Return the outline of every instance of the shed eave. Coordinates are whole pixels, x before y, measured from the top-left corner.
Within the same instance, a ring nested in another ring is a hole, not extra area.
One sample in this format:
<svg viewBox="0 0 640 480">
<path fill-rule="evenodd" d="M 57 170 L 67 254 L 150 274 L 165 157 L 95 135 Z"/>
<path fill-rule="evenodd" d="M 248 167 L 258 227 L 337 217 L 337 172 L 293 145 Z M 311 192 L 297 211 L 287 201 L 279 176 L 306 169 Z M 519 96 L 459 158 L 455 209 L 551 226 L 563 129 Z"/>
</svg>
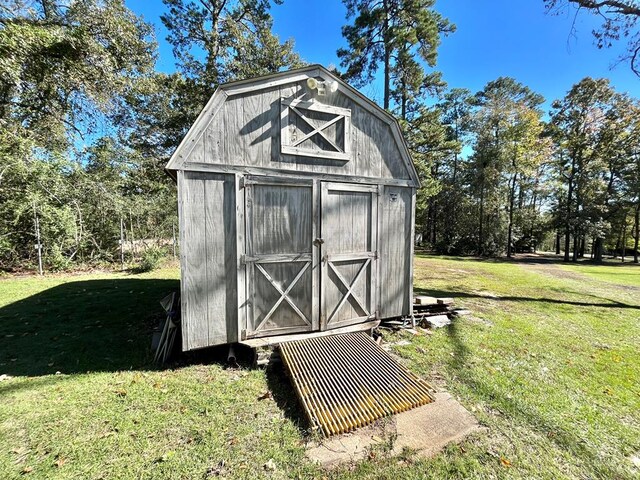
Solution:
<svg viewBox="0 0 640 480">
<path fill-rule="evenodd" d="M 227 97 L 226 91 L 218 87 L 205 106 L 171 157 L 164 169 L 168 171 L 174 171 L 183 169 L 184 162 L 202 134 L 203 134 L 209 124 L 215 116 L 219 109 L 224 103 Z"/>
</svg>

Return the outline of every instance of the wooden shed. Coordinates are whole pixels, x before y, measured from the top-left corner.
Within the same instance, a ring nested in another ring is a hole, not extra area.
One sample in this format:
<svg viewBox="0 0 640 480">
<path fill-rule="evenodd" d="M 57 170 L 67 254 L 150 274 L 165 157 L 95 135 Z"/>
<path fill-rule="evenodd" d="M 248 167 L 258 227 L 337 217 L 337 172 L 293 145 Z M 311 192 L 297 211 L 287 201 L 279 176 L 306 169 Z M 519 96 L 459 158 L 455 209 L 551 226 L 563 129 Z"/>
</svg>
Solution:
<svg viewBox="0 0 640 480">
<path fill-rule="evenodd" d="M 181 257 L 182 347 L 186 350 L 288 334 L 327 331 L 348 326 L 369 326 L 380 319 L 410 315 L 412 306 L 412 267 L 415 197 L 419 181 L 396 119 L 318 64 L 304 68 L 222 85 L 214 94 L 166 166 L 178 185 Z"/>
</svg>

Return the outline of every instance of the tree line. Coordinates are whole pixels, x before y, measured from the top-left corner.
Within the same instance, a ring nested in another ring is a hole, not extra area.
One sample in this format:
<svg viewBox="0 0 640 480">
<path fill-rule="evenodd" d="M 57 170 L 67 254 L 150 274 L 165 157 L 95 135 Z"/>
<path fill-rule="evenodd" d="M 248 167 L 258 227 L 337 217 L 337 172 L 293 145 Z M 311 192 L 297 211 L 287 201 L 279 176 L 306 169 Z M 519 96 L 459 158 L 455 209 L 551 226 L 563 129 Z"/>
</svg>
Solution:
<svg viewBox="0 0 640 480">
<path fill-rule="evenodd" d="M 134 261 L 146 251 L 170 250 L 176 223 L 176 187 L 163 171 L 165 163 L 217 86 L 228 81 L 262 75 L 304 65 L 291 40 L 282 41 L 272 32 L 271 0 L 162 0 L 165 8 L 162 18 L 177 69 L 171 75 L 155 70 L 158 51 L 154 28 L 126 7 L 122 0 L 0 0 L 0 268 L 36 268 L 40 252 L 46 270 Z M 606 252 L 635 251 L 637 260 L 640 165 L 638 100 L 613 90 L 605 79 L 583 79 L 545 113 L 543 97 L 511 78 L 501 76 L 475 94 L 463 88 L 449 88 L 436 68 L 439 43 L 456 28 L 434 9 L 435 0 L 343 0 L 348 14 L 343 30 L 346 45 L 336 51 L 341 62 L 335 73 L 359 88 L 381 75 L 384 87 L 382 105 L 399 118 L 424 185 L 418 194 L 417 229 L 428 247 L 451 254 L 510 255 L 546 243 L 565 253 L 567 261 L 592 253 L 597 261 Z"/>
<path fill-rule="evenodd" d="M 481 91 L 474 94 L 464 89 L 452 89 L 437 106 L 446 138 L 453 142 L 454 149 L 441 155 L 434 155 L 426 161 L 434 191 L 425 193 L 423 206 L 419 220 L 425 240 L 430 246 L 443 253 L 511 256 L 518 251 L 531 251 L 538 247 L 554 250 L 568 261 L 589 255 L 600 262 L 604 254 L 638 256 L 640 200 L 640 102 L 626 94 L 616 92 L 606 79 L 585 78 L 574 85 L 563 98 L 553 101 L 549 112 L 542 111 L 543 98 L 512 78 L 504 77 L 488 83 Z"/>
</svg>

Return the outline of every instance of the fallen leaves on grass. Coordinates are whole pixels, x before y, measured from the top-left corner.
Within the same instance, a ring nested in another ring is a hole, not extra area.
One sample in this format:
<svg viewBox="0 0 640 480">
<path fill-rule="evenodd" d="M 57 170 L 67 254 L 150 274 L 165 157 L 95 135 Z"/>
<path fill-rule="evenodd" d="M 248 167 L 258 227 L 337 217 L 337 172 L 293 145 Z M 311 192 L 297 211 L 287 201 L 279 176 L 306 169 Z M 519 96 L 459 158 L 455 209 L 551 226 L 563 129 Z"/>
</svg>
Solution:
<svg viewBox="0 0 640 480">
<path fill-rule="evenodd" d="M 158 463 L 166 462 L 175 456 L 176 452 L 174 451 L 169 451 L 165 453 L 160 457 L 155 461 Z"/>
<path fill-rule="evenodd" d="M 11 450 L 12 454 L 13 452 L 17 457 L 15 461 L 16 464 L 23 463 L 23 462 L 31 451 L 29 448 L 23 447 L 19 447 Z"/>
<path fill-rule="evenodd" d="M 114 393 L 119 397 L 126 397 L 127 393 L 127 391 L 123 389 L 119 389 L 114 391 Z"/>
<path fill-rule="evenodd" d="M 512 464 L 509 460 L 502 456 L 500 458 L 500 463 L 505 467 L 511 467 L 512 465 Z"/>
<path fill-rule="evenodd" d="M 277 468 L 277 466 L 274 460 L 272 459 L 270 459 L 265 463 L 264 468 L 265 470 L 270 471 L 275 471 Z"/>
<path fill-rule="evenodd" d="M 29 466 L 25 466 L 22 470 L 21 474 L 27 474 L 32 472 L 33 471 L 33 467 Z"/>
<path fill-rule="evenodd" d="M 271 391 L 267 391 L 267 392 L 257 398 L 259 401 L 272 398 L 272 394 Z"/>
<path fill-rule="evenodd" d="M 55 461 L 53 465 L 59 468 L 66 464 L 67 463 L 67 459 L 61 456 L 57 456 Z"/>
<path fill-rule="evenodd" d="M 221 476 L 226 475 L 225 461 L 221 460 L 216 467 L 209 467 L 206 472 L 206 477 Z"/>
</svg>

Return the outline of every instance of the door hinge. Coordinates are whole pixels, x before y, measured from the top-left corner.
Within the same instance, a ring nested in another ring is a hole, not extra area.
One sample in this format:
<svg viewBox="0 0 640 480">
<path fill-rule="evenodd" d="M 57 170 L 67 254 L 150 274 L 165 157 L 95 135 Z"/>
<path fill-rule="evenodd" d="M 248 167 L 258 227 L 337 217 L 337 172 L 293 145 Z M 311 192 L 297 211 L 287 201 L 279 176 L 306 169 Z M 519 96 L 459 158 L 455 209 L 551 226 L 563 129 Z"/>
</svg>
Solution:
<svg viewBox="0 0 640 480">
<path fill-rule="evenodd" d="M 239 188 L 241 189 L 245 188 L 245 178 L 244 176 L 240 176 L 238 184 L 239 184 Z"/>
</svg>

